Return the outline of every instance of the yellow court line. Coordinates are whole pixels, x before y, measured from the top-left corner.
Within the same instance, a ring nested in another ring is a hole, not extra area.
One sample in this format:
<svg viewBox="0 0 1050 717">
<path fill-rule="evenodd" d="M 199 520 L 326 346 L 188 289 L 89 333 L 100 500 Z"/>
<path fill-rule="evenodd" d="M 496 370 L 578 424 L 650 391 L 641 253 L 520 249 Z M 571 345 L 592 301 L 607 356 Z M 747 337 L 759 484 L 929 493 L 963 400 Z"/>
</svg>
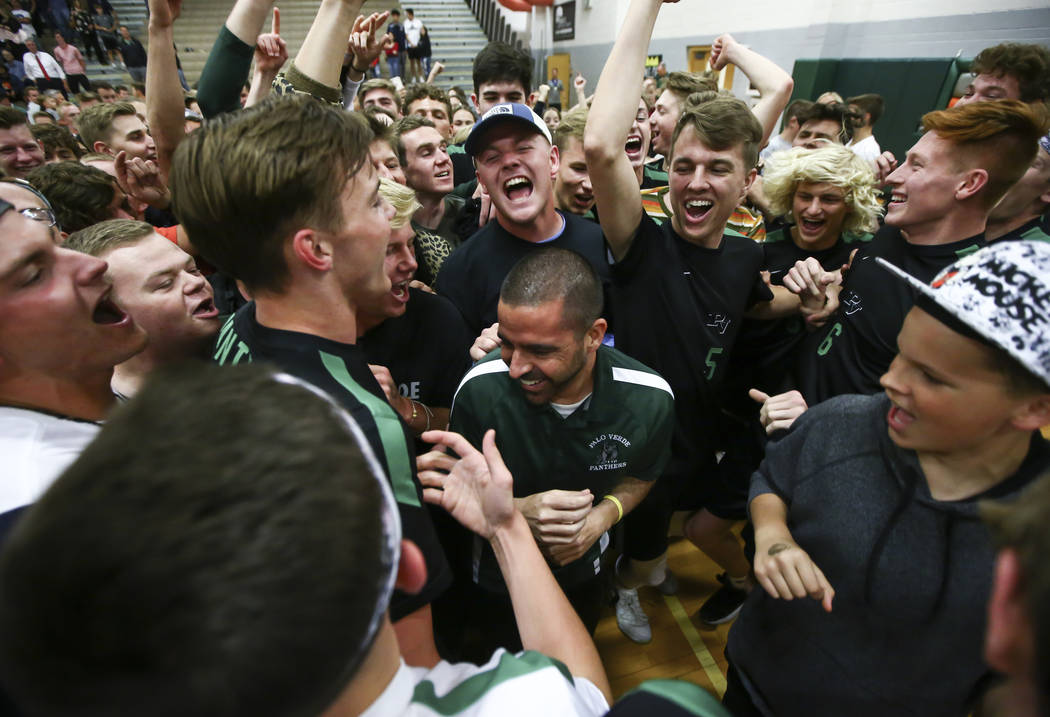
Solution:
<svg viewBox="0 0 1050 717">
<path fill-rule="evenodd" d="M 702 638 L 689 618 L 683 606 L 675 595 L 664 595 L 663 597 L 669 609 L 715 690 L 720 698 L 724 695 L 726 688 L 726 682 L 725 678 Z"/>
</svg>

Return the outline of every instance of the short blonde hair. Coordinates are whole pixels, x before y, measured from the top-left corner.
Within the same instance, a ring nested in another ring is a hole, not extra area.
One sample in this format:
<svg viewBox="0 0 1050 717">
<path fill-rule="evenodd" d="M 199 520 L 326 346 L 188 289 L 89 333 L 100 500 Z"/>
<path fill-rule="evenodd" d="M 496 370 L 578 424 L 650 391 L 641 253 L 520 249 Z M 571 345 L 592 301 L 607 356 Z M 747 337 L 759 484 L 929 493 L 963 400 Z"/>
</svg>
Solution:
<svg viewBox="0 0 1050 717">
<path fill-rule="evenodd" d="M 385 177 L 381 177 L 379 192 L 395 209 L 395 213 L 390 222 L 391 229 L 398 229 L 409 223 L 417 210 L 422 206 L 418 201 L 414 190 Z"/>
<path fill-rule="evenodd" d="M 842 230 L 853 233 L 872 232 L 877 228 L 877 219 L 883 211 L 877 199 L 874 173 L 868 162 L 855 154 L 852 150 L 841 146 L 830 146 L 817 149 L 796 148 L 775 154 L 772 163 L 764 177 L 764 189 L 772 213 L 777 216 L 787 216 L 790 220 L 794 195 L 800 183 L 828 183 L 843 190 L 848 212 Z"/>
</svg>

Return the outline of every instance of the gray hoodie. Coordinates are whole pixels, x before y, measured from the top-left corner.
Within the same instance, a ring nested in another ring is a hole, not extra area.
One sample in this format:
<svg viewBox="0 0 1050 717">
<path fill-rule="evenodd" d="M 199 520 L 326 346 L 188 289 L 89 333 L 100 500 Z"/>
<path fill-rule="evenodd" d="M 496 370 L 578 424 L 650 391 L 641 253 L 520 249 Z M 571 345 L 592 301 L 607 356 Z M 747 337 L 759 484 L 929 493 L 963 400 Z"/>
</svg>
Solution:
<svg viewBox="0 0 1050 717">
<path fill-rule="evenodd" d="M 1027 458 L 1017 473 L 978 497 L 949 503 L 933 499 L 914 452 L 898 448 L 888 437 L 886 418 L 890 400 L 883 394 L 872 396 L 840 396 L 814 407 L 797 420 L 788 435 L 769 445 L 765 461 L 752 478 L 750 497 L 774 492 L 788 504 L 788 529 L 824 573 L 836 592 L 830 615 L 813 599 L 787 601 L 771 598 L 761 587 L 752 591 L 729 635 L 727 654 L 761 711 L 778 717 L 828 715 L 859 717 L 962 715 L 989 672 L 980 655 L 995 551 L 976 512 L 979 499 L 1012 497 L 1050 465 L 1050 446 L 1036 431 Z"/>
</svg>

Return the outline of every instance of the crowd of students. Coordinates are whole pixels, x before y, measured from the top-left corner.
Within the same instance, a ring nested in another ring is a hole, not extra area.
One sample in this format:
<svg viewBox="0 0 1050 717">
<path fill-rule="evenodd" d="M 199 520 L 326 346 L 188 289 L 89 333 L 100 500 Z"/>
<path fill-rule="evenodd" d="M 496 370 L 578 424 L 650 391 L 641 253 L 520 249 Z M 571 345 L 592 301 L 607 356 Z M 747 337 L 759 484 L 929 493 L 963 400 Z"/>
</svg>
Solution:
<svg viewBox="0 0 1050 717">
<path fill-rule="evenodd" d="M 885 109 L 877 94 L 791 102 L 792 77 L 727 34 L 714 40 L 710 73 L 642 72 L 662 0 L 633 0 L 592 95 L 578 75 L 574 107 L 547 115 L 562 87 L 534 86 L 529 54 L 494 41 L 475 57 L 472 93 L 371 77 L 393 11 L 360 16 L 361 0 L 323 0 L 301 49 L 290 63 L 272 0 L 238 0 L 220 31 L 189 107 L 172 40 L 180 2 L 150 0 L 149 47 L 141 99 L 113 96 L 60 113 L 70 131 L 0 107 L 0 444 L 6 479 L 0 486 L 0 704 L 10 714 L 302 715 L 575 715 L 1050 714 L 1046 567 L 1050 402 L 1050 50 L 1008 42 L 980 52 L 966 96 L 921 118 L 923 134 L 901 159 L 879 149 L 873 128 Z M 641 644 L 654 638 L 638 589 L 678 590 L 666 556 L 673 523 L 724 571 L 694 620 L 708 627 L 731 621 L 725 703 L 692 684 L 654 680 L 615 701 L 591 635 L 611 595 L 624 637 Z M 733 64 L 759 92 L 753 107 L 717 87 L 713 74 Z"/>
</svg>

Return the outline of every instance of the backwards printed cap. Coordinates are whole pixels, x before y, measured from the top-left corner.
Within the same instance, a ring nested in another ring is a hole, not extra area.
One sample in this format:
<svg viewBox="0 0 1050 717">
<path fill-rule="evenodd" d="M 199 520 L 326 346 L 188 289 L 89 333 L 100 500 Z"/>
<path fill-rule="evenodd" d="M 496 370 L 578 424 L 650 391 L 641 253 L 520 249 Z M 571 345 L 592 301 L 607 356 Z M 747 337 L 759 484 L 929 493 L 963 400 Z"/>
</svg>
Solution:
<svg viewBox="0 0 1050 717">
<path fill-rule="evenodd" d="M 1050 243 L 1035 241 L 1006 241 L 984 248 L 957 261 L 943 270 L 927 285 L 882 258 L 876 259 L 882 266 L 904 280 L 948 315 L 989 343 L 1005 352 L 1050 387 Z"/>
<path fill-rule="evenodd" d="M 490 108 L 473 127 L 464 145 L 465 152 L 473 158 L 481 149 L 480 142 L 483 134 L 498 123 L 513 121 L 529 125 L 544 136 L 549 143 L 553 143 L 550 132 L 546 125 L 538 115 L 525 105 L 517 103 L 501 103 Z"/>
</svg>

